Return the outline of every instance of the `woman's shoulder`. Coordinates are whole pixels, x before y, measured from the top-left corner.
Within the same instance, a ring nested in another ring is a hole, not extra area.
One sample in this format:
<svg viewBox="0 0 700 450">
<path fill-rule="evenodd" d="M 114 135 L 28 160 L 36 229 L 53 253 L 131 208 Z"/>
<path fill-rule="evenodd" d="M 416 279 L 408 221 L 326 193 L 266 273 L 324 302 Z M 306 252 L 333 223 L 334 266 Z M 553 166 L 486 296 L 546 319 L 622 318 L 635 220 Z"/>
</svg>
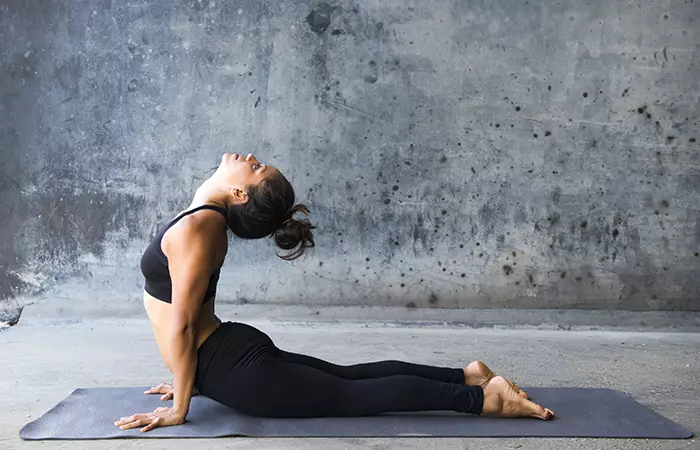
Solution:
<svg viewBox="0 0 700 450">
<path fill-rule="evenodd" d="M 162 249 L 167 256 L 168 250 L 180 247 L 192 250 L 194 246 L 200 246 L 206 249 L 212 249 L 227 244 L 226 232 L 226 228 L 221 226 L 225 221 L 220 213 L 210 210 L 200 210 L 193 214 L 186 215 L 179 220 L 171 227 L 167 230 L 162 239 Z"/>
</svg>

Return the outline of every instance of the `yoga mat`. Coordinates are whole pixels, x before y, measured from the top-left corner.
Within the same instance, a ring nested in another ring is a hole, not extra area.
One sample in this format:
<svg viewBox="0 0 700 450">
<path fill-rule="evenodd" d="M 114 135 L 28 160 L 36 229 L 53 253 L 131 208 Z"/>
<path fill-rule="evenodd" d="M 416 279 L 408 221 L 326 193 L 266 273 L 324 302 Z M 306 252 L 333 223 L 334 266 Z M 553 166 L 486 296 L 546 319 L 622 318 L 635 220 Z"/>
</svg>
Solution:
<svg viewBox="0 0 700 450">
<path fill-rule="evenodd" d="M 554 410 L 557 416 L 554 420 L 490 418 L 451 412 L 427 412 L 395 413 L 356 418 L 273 419 L 251 417 L 237 412 L 201 395 L 193 397 L 186 424 L 156 429 L 142 434 L 138 429 L 121 430 L 112 424 L 121 417 L 143 412 L 149 412 L 160 406 L 171 406 L 172 402 L 161 402 L 158 395 L 143 395 L 149 386 L 139 387 L 78 389 L 45 414 L 21 429 L 20 436 L 26 440 L 66 439 L 161 438 L 203 438 L 233 436 L 266 437 L 404 437 L 408 436 L 459 437 L 603 437 L 626 438 L 687 438 L 693 436 L 690 431 L 665 418 L 621 392 L 608 389 L 566 388 L 524 388 L 533 400 Z"/>
</svg>

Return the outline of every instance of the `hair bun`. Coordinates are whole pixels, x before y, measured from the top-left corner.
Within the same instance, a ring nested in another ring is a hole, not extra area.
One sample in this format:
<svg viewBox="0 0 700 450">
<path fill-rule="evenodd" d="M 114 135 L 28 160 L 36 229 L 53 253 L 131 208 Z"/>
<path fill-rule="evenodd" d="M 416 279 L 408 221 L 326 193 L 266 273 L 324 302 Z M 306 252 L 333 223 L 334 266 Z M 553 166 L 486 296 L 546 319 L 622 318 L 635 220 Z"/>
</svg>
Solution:
<svg viewBox="0 0 700 450">
<path fill-rule="evenodd" d="M 283 256 L 278 254 L 277 256 L 285 260 L 292 260 L 302 255 L 306 248 L 315 247 L 312 230 L 316 228 L 306 219 L 302 220 L 298 220 L 293 217 L 297 212 L 301 212 L 308 216 L 309 210 L 307 206 L 302 204 L 298 204 L 291 208 L 285 216 L 279 228 L 275 231 L 273 235 L 277 246 L 285 250 L 290 250 L 300 246 L 294 252 Z"/>
</svg>

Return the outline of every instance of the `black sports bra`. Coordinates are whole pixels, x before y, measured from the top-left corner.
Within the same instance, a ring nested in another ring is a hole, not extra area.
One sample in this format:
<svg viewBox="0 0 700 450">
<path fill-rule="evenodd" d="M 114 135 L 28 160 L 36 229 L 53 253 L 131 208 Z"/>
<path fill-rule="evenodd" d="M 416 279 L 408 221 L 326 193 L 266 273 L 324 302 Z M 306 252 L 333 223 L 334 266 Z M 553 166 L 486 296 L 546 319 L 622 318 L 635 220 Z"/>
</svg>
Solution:
<svg viewBox="0 0 700 450">
<path fill-rule="evenodd" d="M 141 271 L 145 278 L 145 284 L 144 288 L 147 293 L 158 299 L 167 303 L 172 303 L 172 284 L 169 271 L 167 258 L 161 248 L 161 244 L 162 238 L 166 231 L 181 219 L 181 218 L 200 210 L 207 209 L 216 211 L 227 217 L 226 210 L 217 206 L 211 205 L 203 205 L 185 212 L 171 221 L 167 226 L 160 230 L 143 253 L 140 263 Z M 220 273 L 220 266 L 210 277 L 208 286 L 203 301 L 206 302 L 214 297 Z"/>
</svg>

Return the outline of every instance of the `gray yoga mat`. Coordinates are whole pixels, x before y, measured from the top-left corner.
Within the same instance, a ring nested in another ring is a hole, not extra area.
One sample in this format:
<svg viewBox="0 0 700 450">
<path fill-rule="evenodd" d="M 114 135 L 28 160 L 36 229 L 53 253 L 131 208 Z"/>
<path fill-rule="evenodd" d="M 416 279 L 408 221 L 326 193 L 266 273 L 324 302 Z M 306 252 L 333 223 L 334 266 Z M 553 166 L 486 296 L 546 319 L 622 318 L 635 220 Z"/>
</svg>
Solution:
<svg viewBox="0 0 700 450">
<path fill-rule="evenodd" d="M 146 433 L 133 430 L 119 430 L 113 423 L 121 417 L 140 412 L 149 412 L 160 406 L 170 406 L 173 402 L 161 402 L 158 395 L 144 395 L 145 387 L 78 389 L 45 414 L 21 429 L 20 436 L 27 440 L 64 439 L 165 438 L 203 438 L 233 436 L 266 437 L 392 437 L 415 436 L 454 437 L 604 437 L 627 438 L 687 438 L 693 436 L 690 431 L 663 417 L 619 391 L 604 389 L 566 388 L 530 388 L 526 390 L 533 400 L 554 410 L 558 417 L 547 422 L 536 419 L 501 419 L 446 412 L 397 413 L 357 418 L 279 419 L 256 418 L 239 413 L 203 396 L 193 396 L 187 422 L 183 425 L 156 429 Z"/>
</svg>

